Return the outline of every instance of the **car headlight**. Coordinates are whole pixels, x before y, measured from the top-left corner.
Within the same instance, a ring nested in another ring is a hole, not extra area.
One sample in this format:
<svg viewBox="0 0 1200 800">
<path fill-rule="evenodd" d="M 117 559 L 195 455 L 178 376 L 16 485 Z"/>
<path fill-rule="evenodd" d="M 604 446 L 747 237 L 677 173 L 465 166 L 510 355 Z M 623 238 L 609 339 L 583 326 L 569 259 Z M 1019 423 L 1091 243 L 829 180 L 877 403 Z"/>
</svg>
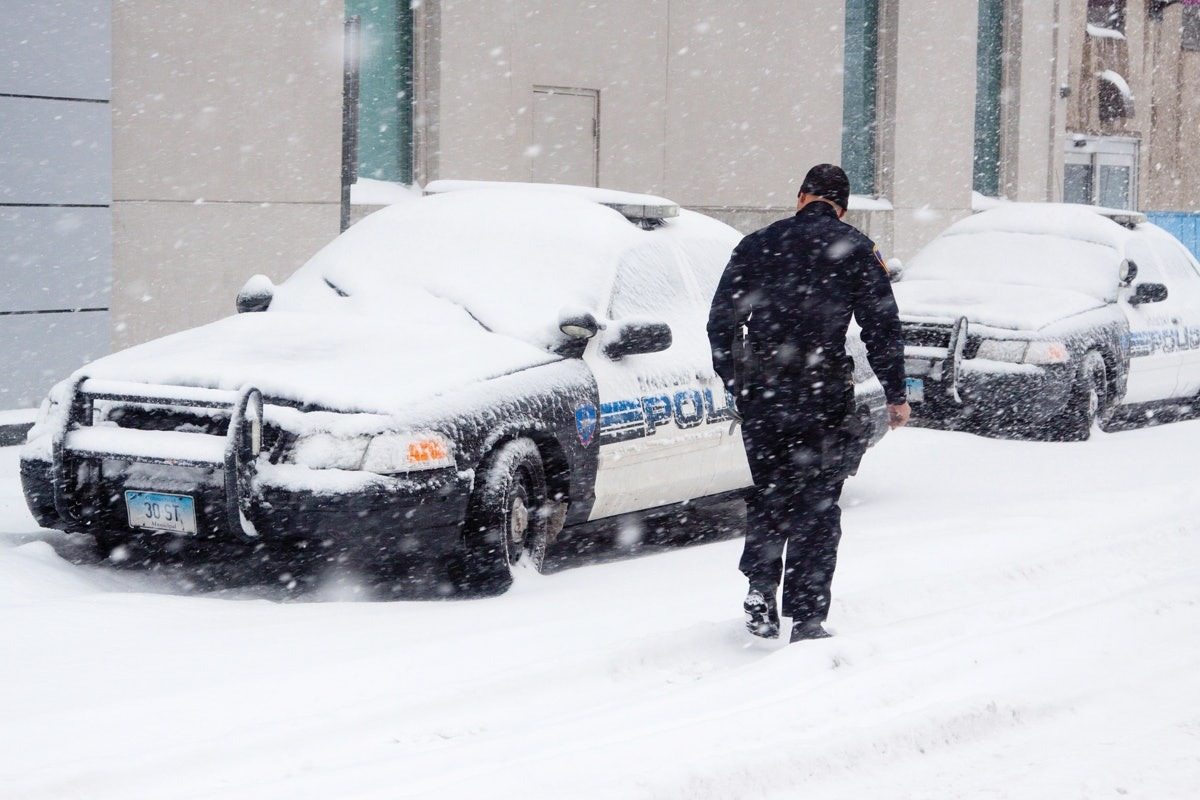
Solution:
<svg viewBox="0 0 1200 800">
<path fill-rule="evenodd" d="M 1024 359 L 1029 342 L 1022 340 L 989 340 L 985 339 L 981 343 L 975 358 L 1004 362 L 1019 363 Z"/>
<path fill-rule="evenodd" d="M 383 434 L 371 439 L 362 462 L 362 469 L 382 474 L 390 474 L 455 467 L 451 444 L 446 438 L 434 433 L 411 433 Z"/>
<path fill-rule="evenodd" d="M 1069 349 L 1063 343 L 1055 341 L 1031 341 L 1029 345 L 1024 358 L 1025 363 L 1040 365 L 1069 363 L 1070 359 Z"/>
<path fill-rule="evenodd" d="M 298 465 L 316 469 L 359 469 L 371 439 L 365 436 L 345 438 L 324 433 L 302 436 L 294 446 L 288 460 Z"/>
<path fill-rule="evenodd" d="M 1031 341 L 1007 339 L 1009 340 L 983 340 L 976 354 L 976 358 L 1011 363 L 1024 363 L 1038 365 L 1069 363 L 1070 359 L 1069 351 L 1065 344 L 1057 341 Z"/>
</svg>

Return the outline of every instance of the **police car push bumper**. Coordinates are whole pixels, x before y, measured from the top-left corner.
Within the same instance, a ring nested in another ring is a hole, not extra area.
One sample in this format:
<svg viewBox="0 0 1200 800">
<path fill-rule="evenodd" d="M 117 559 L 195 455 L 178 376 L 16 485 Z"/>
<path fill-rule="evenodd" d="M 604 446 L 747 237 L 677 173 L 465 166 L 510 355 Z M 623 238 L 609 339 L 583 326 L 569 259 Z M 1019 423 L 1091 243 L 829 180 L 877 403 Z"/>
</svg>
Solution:
<svg viewBox="0 0 1200 800">
<path fill-rule="evenodd" d="M 69 525 L 84 522 L 74 503 L 79 462 L 109 459 L 126 459 L 139 463 L 223 470 L 225 527 L 232 536 L 248 542 L 259 536 L 250 518 L 252 500 L 250 486 L 262 442 L 263 404 L 262 394 L 252 386 L 233 391 L 158 386 L 112 381 L 97 381 L 79 376 L 71 387 L 67 412 L 52 442 L 52 485 L 54 508 L 61 519 Z M 94 405 L 97 400 L 212 410 L 230 415 L 226 437 L 175 431 L 134 430 L 94 425 Z M 144 520 L 138 520 L 131 504 L 129 512 L 132 526 L 196 534 L 194 499 L 186 495 L 140 492 L 126 497 L 127 504 L 147 503 Z"/>
<path fill-rule="evenodd" d="M 981 415 L 993 418 L 1011 417 L 1025 421 L 1044 421 L 1061 414 L 1069 403 L 1071 380 L 1065 380 L 1073 370 L 1066 349 L 1056 343 L 1014 339 L 1002 340 L 984 339 L 970 358 L 965 357 L 970 328 L 965 317 L 960 317 L 953 325 L 947 348 L 906 346 L 907 388 L 916 419 L 945 419 L 966 415 Z M 1037 351 L 1034 364 L 1026 360 L 1031 348 Z"/>
<path fill-rule="evenodd" d="M 80 377 L 70 387 L 68 406 L 52 436 L 50 463 L 30 458 L 22 463 L 22 479 L 31 511 L 42 526 L 80 532 L 121 530 L 222 539 L 252 544 L 265 536 L 330 540 L 357 528 L 355 542 L 377 553 L 385 544 L 414 547 L 409 535 L 421 532 L 421 548 L 432 555 L 452 551 L 458 544 L 459 529 L 472 483 L 457 471 L 447 447 L 439 452 L 430 451 L 428 438 L 384 434 L 372 438 L 363 455 L 378 441 L 371 463 L 379 465 L 395 455 L 384 451 L 400 442 L 419 469 L 399 477 L 359 471 L 307 469 L 301 466 L 268 464 L 263 458 L 263 397 L 253 386 L 234 391 L 95 380 Z M 226 435 L 140 429 L 94 424 L 96 402 L 212 412 L 229 418 Z M 130 480 L 122 474 L 104 474 L 104 464 L 161 465 L 170 477 Z M 288 476 L 304 475 L 312 485 L 299 489 Z M 319 478 L 335 471 L 343 481 L 322 482 Z"/>
</svg>

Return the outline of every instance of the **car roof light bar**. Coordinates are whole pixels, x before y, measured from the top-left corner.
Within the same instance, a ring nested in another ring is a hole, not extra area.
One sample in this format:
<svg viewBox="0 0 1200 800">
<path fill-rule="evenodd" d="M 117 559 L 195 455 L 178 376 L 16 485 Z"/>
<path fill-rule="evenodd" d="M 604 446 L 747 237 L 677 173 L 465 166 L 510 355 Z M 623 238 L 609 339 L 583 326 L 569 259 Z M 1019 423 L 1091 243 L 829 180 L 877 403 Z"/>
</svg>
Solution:
<svg viewBox="0 0 1200 800">
<path fill-rule="evenodd" d="M 455 180 L 437 180 L 427 185 L 424 190 L 425 195 L 477 189 L 524 189 L 567 194 L 612 208 L 630 221 L 652 227 L 679 215 L 679 205 L 663 197 L 593 187 L 572 185 L 519 182 Z"/>
<path fill-rule="evenodd" d="M 1124 227 L 1132 229 L 1139 225 L 1147 222 L 1147 218 L 1145 214 L 1137 211 L 1100 207 L 1093 207 L 1095 212 L 1103 216 Z"/>
</svg>

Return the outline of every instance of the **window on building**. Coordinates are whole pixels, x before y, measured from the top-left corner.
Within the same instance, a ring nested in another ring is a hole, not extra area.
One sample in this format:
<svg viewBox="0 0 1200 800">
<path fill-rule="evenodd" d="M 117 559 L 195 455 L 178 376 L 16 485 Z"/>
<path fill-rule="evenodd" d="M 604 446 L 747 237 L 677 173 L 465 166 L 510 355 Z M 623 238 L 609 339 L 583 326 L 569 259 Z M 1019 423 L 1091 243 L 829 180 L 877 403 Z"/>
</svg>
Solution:
<svg viewBox="0 0 1200 800">
<path fill-rule="evenodd" d="M 1132 92 L 1126 80 L 1120 75 L 1110 70 L 1106 70 L 1098 74 L 1098 108 L 1099 118 L 1102 123 L 1108 124 L 1134 115 L 1134 106 Z"/>
<path fill-rule="evenodd" d="M 361 21 L 358 150 L 357 176 L 411 184 L 413 135 L 412 116 L 412 72 L 413 34 L 411 0 L 345 0 L 346 16 L 359 16 Z"/>
<path fill-rule="evenodd" d="M 1103 28 L 1124 32 L 1126 16 L 1126 0 L 1088 0 L 1088 13 L 1087 18 L 1088 24 Z"/>
<path fill-rule="evenodd" d="M 1076 136 L 1068 143 L 1064 161 L 1063 201 L 1122 209 L 1135 209 L 1136 205 L 1138 143 L 1136 139 L 1117 137 L 1092 137 Z"/>
<path fill-rule="evenodd" d="M 1187 51 L 1200 51 L 1200 6 L 1188 6 L 1183 8 L 1182 35 L 1182 48 Z"/>
<path fill-rule="evenodd" d="M 842 148 L 842 165 L 849 177 L 852 191 L 857 194 L 876 194 L 877 126 L 877 84 L 879 23 L 879 0 L 846 0 Z"/>
<path fill-rule="evenodd" d="M 978 11 L 977 72 L 973 189 L 981 194 L 994 197 L 1000 195 L 1001 123 L 1001 98 L 1003 70 L 1004 24 L 1004 0 L 979 0 Z"/>
</svg>

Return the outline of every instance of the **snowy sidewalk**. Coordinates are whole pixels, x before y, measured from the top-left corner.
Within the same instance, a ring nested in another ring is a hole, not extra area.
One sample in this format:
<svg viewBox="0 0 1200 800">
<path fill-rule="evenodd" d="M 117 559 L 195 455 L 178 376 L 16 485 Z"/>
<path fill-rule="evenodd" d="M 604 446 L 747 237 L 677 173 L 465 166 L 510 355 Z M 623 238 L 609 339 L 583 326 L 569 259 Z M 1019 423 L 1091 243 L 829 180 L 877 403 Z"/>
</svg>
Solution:
<svg viewBox="0 0 1200 800">
<path fill-rule="evenodd" d="M 791 647 L 753 642 L 740 630 L 741 578 L 735 568 L 740 542 L 728 541 L 543 576 L 525 575 L 507 596 L 487 601 L 426 603 L 268 602 L 241 592 L 184 595 L 151 574 L 68 563 L 54 551 L 79 552 L 54 534 L 38 534 L 20 499 L 14 448 L 0 450 L 0 779 L 6 797 L 573 798 L 1189 798 L 1200 784 L 1200 579 L 1200 422 L 1187 422 L 1070 444 L 1008 442 L 916 429 L 888 436 L 846 488 L 844 536 L 831 621 L 838 638 Z"/>
</svg>

